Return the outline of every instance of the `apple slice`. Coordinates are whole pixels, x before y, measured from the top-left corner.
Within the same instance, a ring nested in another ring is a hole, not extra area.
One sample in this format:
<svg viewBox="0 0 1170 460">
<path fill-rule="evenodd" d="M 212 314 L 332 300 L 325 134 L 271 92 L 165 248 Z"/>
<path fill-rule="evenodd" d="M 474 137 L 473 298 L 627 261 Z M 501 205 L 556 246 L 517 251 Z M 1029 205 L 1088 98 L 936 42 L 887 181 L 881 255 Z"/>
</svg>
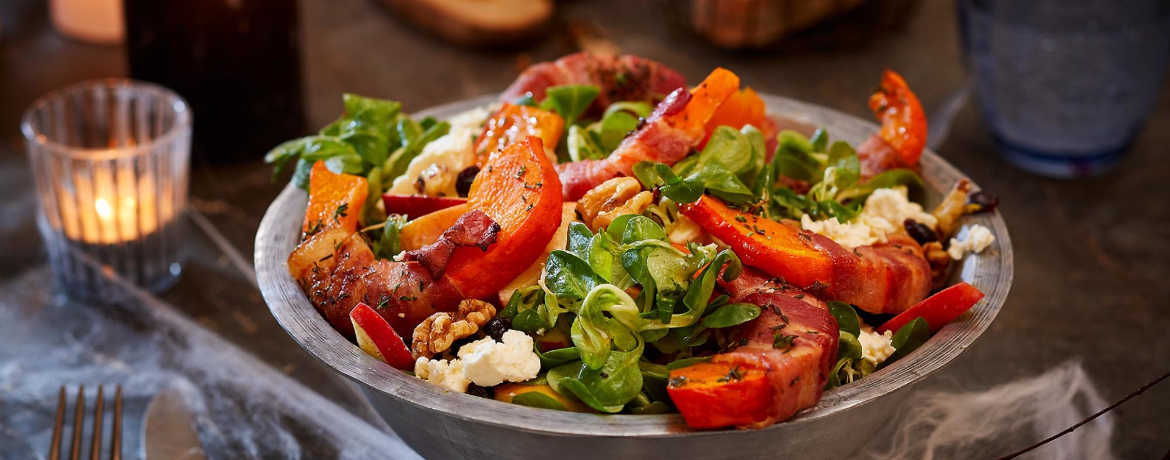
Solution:
<svg viewBox="0 0 1170 460">
<path fill-rule="evenodd" d="M 400 370 L 413 370 L 414 362 L 409 350 L 402 339 L 393 329 L 385 319 L 365 303 L 360 303 L 350 312 L 350 318 L 354 328 L 358 346 L 365 352 Z"/>
<path fill-rule="evenodd" d="M 387 193 L 382 196 L 385 210 L 387 214 L 399 214 L 406 215 L 408 219 L 414 219 L 433 212 L 458 205 L 466 203 L 468 199 L 449 197 L 432 197 L 428 196 L 393 194 Z"/>
</svg>

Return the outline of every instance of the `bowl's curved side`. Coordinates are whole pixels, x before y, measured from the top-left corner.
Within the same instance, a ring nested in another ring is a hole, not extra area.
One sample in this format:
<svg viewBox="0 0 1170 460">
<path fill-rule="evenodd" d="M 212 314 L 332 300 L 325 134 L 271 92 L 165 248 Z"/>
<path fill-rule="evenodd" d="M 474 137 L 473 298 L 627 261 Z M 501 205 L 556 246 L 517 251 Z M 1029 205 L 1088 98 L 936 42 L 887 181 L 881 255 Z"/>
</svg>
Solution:
<svg viewBox="0 0 1170 460">
<path fill-rule="evenodd" d="M 316 312 L 287 271 L 286 258 L 298 242 L 301 216 L 306 203 L 306 194 L 290 185 L 279 195 L 265 215 L 257 235 L 255 261 L 260 289 L 275 318 L 302 347 L 338 372 L 362 384 L 376 404 L 395 411 L 381 413 L 389 419 L 396 414 L 417 413 L 447 419 L 438 422 L 448 433 L 459 426 L 473 425 L 532 435 L 670 438 L 677 441 L 683 436 L 698 440 L 756 438 L 760 432 L 780 441 L 809 431 L 814 424 L 842 411 L 871 412 L 861 407 L 915 383 L 955 358 L 988 327 L 1006 298 L 1012 277 L 1012 250 L 1007 228 L 997 212 L 967 217 L 966 224 L 978 223 L 991 229 L 997 240 L 984 254 L 968 256 L 953 275 L 980 288 L 987 296 L 965 315 L 936 334 L 926 346 L 894 364 L 858 382 L 826 392 L 819 404 L 765 430 L 697 432 L 688 429 L 678 414 L 654 416 L 580 414 L 545 410 L 495 402 L 463 394 L 447 394 L 441 389 L 393 369 L 365 353 L 341 336 Z M 876 125 L 840 112 L 776 96 L 763 95 L 770 110 L 806 124 L 827 127 L 834 138 L 856 144 L 876 130 Z M 964 175 L 929 150 L 922 158 L 923 176 L 935 192 L 933 200 Z M 495 101 L 494 96 L 485 96 L 429 109 L 419 114 L 445 117 Z"/>
</svg>

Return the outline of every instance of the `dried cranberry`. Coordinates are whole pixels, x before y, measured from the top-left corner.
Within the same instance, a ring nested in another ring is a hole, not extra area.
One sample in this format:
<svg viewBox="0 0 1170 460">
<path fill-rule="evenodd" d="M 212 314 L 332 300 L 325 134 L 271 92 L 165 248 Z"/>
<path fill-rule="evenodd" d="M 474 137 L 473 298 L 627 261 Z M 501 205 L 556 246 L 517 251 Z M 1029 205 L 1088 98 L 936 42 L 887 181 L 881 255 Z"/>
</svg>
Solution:
<svg viewBox="0 0 1170 460">
<path fill-rule="evenodd" d="M 484 327 L 485 332 L 496 341 L 503 341 L 502 337 L 505 332 L 511 329 L 511 320 L 497 316 L 489 321 Z"/>
<path fill-rule="evenodd" d="M 908 234 L 916 241 L 920 244 L 936 241 L 938 240 L 936 233 L 928 226 L 911 219 L 906 219 L 904 222 L 904 226 Z"/>
<path fill-rule="evenodd" d="M 493 399 L 493 392 L 491 388 L 483 387 L 473 383 L 468 385 L 467 392 L 470 395 L 488 399 Z"/>
<path fill-rule="evenodd" d="M 998 197 L 986 191 L 981 190 L 971 193 L 968 197 L 967 204 L 975 207 L 974 213 L 985 212 L 990 212 L 995 210 L 999 203 Z"/>
<path fill-rule="evenodd" d="M 472 183 L 481 169 L 477 166 L 470 166 L 459 173 L 457 177 L 455 185 L 457 193 L 461 197 L 467 197 Z"/>
</svg>

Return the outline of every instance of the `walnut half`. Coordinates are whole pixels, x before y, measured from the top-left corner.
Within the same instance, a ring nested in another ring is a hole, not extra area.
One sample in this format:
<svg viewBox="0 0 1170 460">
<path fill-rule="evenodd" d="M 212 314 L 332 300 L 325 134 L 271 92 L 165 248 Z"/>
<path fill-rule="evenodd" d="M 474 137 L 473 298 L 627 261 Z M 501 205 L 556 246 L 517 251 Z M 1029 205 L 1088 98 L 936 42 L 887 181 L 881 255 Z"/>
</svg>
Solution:
<svg viewBox="0 0 1170 460">
<path fill-rule="evenodd" d="M 589 191 L 578 201 L 576 209 L 581 216 L 585 224 L 593 231 L 609 225 L 616 217 L 626 214 L 640 214 L 653 202 L 653 194 L 648 191 L 643 191 L 641 185 L 637 179 L 630 177 L 618 177 L 606 181 Z"/>
<path fill-rule="evenodd" d="M 474 334 L 484 325 L 496 315 L 495 307 L 489 303 L 480 300 L 469 299 L 461 301 L 456 312 L 444 312 L 434 313 L 414 328 L 411 350 L 413 358 L 425 357 L 429 358 L 434 355 L 448 350 L 455 341 Z"/>
</svg>

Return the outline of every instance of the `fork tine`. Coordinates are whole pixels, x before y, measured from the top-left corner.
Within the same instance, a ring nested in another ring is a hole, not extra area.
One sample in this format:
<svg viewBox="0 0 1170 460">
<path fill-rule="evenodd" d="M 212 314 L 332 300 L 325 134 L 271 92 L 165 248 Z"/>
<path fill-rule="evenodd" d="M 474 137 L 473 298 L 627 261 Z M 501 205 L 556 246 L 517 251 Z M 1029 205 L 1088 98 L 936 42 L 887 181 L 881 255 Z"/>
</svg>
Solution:
<svg viewBox="0 0 1170 460">
<path fill-rule="evenodd" d="M 104 405 L 103 386 L 99 385 L 94 408 L 92 437 L 90 455 L 90 460 L 100 460 L 100 455 L 102 443 L 102 428 L 104 417 Z"/>
<path fill-rule="evenodd" d="M 62 433 L 65 409 L 66 409 L 66 390 L 64 384 L 60 389 L 56 414 L 52 436 L 52 442 L 47 460 L 59 460 L 60 452 L 60 444 Z"/>
<path fill-rule="evenodd" d="M 121 385 L 117 385 L 114 406 L 114 416 L 112 430 L 112 438 L 110 450 L 110 460 L 121 460 L 121 428 L 122 406 L 122 389 Z"/>
<path fill-rule="evenodd" d="M 71 442 L 70 455 L 70 460 L 78 460 L 80 454 L 81 434 L 83 426 L 83 421 L 85 404 L 84 389 L 84 385 L 79 385 L 77 401 L 77 406 L 75 412 L 74 428 Z"/>
</svg>

